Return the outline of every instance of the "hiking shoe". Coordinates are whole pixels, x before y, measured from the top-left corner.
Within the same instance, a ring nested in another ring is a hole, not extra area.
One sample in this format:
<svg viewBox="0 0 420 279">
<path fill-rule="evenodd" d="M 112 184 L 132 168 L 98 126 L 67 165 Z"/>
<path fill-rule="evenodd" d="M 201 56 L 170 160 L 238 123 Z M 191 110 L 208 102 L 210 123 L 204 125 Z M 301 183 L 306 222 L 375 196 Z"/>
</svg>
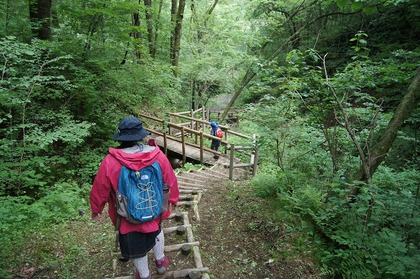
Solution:
<svg viewBox="0 0 420 279">
<path fill-rule="evenodd" d="M 157 273 L 160 274 L 164 274 L 166 271 L 169 264 L 169 260 L 167 256 L 164 256 L 164 258 L 160 260 L 156 260 L 155 262 L 157 269 Z"/>
<path fill-rule="evenodd" d="M 137 270 L 136 270 L 135 274 L 135 278 L 138 279 L 151 279 L 151 274 L 149 274 L 149 276 L 145 278 L 141 278 Z"/>
</svg>

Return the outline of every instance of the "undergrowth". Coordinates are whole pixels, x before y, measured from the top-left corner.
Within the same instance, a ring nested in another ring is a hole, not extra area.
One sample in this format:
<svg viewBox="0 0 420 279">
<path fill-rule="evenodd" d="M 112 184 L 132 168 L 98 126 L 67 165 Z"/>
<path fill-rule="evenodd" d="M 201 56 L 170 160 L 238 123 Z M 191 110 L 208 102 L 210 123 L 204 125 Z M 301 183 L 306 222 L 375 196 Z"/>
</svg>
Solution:
<svg viewBox="0 0 420 279">
<path fill-rule="evenodd" d="M 27 249 L 35 249 L 40 251 L 35 253 L 39 259 L 47 257 L 50 250 L 47 246 L 42 245 L 38 247 L 39 243 L 35 240 L 44 240 L 46 245 L 52 245 L 49 241 L 50 237 L 45 237 L 45 234 L 54 234 L 55 230 L 54 227 L 67 221 L 76 219 L 84 212 L 83 208 L 87 208 L 86 193 L 83 189 L 74 183 L 68 183 L 64 182 L 55 184 L 54 189 L 50 189 L 46 195 L 39 199 L 35 200 L 27 196 L 15 197 L 0 197 L 0 201 L 2 205 L 0 209 L 0 242 L 2 246 L 0 250 L 0 278 L 10 278 L 9 270 L 16 268 L 16 264 L 21 263 L 9 255 L 16 255 L 16 251 L 21 251 Z M 19 250 L 21 243 L 26 243 L 29 238 L 31 243 Z M 34 253 L 27 253 L 32 256 L 29 260 L 33 260 Z M 56 235 L 55 238 L 62 238 L 62 235 Z"/>
<path fill-rule="evenodd" d="M 418 172 L 408 170 L 397 173 L 389 168 L 381 167 L 375 176 L 374 183 L 363 186 L 362 191 L 356 198 L 349 199 L 349 191 L 351 184 L 341 181 L 333 183 L 317 184 L 307 177 L 303 179 L 297 179 L 295 173 L 282 172 L 275 168 L 263 169 L 257 176 L 252 179 L 251 184 L 256 195 L 276 201 L 274 216 L 279 216 L 287 225 L 285 229 L 289 232 L 298 231 L 300 237 L 294 240 L 293 249 L 297 251 L 311 247 L 323 275 L 327 278 L 333 278 L 337 276 L 345 278 L 418 278 L 420 274 L 418 268 L 420 257 L 418 244 L 420 227 L 419 206 L 416 195 L 417 183 L 420 178 Z"/>
</svg>

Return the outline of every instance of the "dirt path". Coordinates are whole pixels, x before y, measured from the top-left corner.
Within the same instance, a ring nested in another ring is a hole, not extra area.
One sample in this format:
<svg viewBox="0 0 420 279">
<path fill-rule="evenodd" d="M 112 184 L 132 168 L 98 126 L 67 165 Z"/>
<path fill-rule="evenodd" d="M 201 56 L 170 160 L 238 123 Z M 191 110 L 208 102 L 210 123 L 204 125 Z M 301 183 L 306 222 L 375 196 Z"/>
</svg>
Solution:
<svg viewBox="0 0 420 279">
<path fill-rule="evenodd" d="M 316 278 L 311 260 L 299 258 L 295 259 L 280 256 L 289 252 L 283 253 L 282 249 L 290 250 L 287 244 L 287 236 L 280 224 L 274 224 L 259 217 L 261 210 L 258 205 L 264 203 L 254 197 L 243 183 L 234 183 L 225 182 L 213 186 L 203 197 L 200 203 L 201 222 L 197 224 L 196 237 L 203 252 L 203 260 L 210 269 L 212 278 L 268 278 L 272 279 L 283 278 Z"/>
</svg>

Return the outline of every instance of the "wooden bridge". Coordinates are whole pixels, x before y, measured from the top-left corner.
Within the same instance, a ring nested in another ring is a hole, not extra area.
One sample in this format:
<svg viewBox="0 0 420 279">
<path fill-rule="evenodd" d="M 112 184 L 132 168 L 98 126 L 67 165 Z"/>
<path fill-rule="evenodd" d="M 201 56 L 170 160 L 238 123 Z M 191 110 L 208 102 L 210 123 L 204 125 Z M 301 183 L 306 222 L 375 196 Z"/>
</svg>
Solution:
<svg viewBox="0 0 420 279">
<path fill-rule="evenodd" d="M 159 145 L 166 155 L 173 157 L 178 157 L 184 162 L 196 162 L 205 165 L 223 164 L 225 168 L 229 168 L 229 178 L 233 180 L 233 168 L 250 168 L 254 176 L 257 170 L 258 158 L 258 154 L 257 139 L 256 135 L 251 136 L 240 134 L 227 125 L 219 125 L 224 134 L 221 144 L 219 152 L 214 151 L 209 148 L 212 139 L 221 139 L 210 135 L 210 129 L 209 122 L 212 121 L 211 116 L 211 112 L 204 108 L 195 111 L 174 113 L 169 113 L 166 119 L 161 119 L 145 114 L 139 114 L 139 117 L 143 120 L 144 128 L 150 132 L 158 145 Z M 216 153 L 220 155 L 219 159 L 213 158 Z"/>
</svg>

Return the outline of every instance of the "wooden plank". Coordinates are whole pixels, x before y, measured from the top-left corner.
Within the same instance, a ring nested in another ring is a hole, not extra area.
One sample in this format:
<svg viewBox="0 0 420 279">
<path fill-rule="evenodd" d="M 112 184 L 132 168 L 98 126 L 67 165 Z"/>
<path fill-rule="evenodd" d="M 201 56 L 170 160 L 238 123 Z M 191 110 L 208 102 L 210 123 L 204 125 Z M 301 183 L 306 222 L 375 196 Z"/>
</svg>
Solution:
<svg viewBox="0 0 420 279">
<path fill-rule="evenodd" d="M 255 166 L 254 165 L 253 163 L 245 163 L 243 164 L 235 164 L 234 163 L 233 168 L 243 168 Z"/>
<path fill-rule="evenodd" d="M 169 252 L 174 251 L 181 249 L 183 245 L 198 246 L 199 244 L 199 242 L 197 241 L 193 242 L 189 242 L 178 244 L 171 245 L 165 246 L 165 252 Z"/>
<path fill-rule="evenodd" d="M 197 194 L 201 193 L 205 191 L 201 189 L 194 190 L 180 189 L 180 193 L 188 193 L 192 195 L 199 195 Z"/>
<path fill-rule="evenodd" d="M 202 183 L 193 183 L 183 182 L 178 181 L 178 185 L 181 186 L 197 187 L 204 187 L 207 185 L 203 185 Z"/>
<path fill-rule="evenodd" d="M 182 179 L 188 180 L 192 180 L 196 177 L 195 181 L 206 182 L 202 180 L 204 179 L 209 180 L 219 180 L 219 177 L 215 177 L 215 176 L 204 173 L 190 172 L 187 173 L 183 173 L 182 175 L 178 175 L 177 178 Z M 186 176 L 188 175 L 189 177 Z"/>
<path fill-rule="evenodd" d="M 192 205 L 199 203 L 196 201 L 178 201 L 177 204 L 179 206 L 185 205 L 194 206 Z"/>
<path fill-rule="evenodd" d="M 180 188 L 184 189 L 197 190 L 201 190 L 205 192 L 208 190 L 206 189 L 196 188 L 198 187 L 202 187 L 202 185 L 199 185 L 195 187 L 196 186 L 191 186 L 179 185 Z"/>
<path fill-rule="evenodd" d="M 157 122 L 161 123 L 165 122 L 161 119 L 160 119 L 150 116 L 140 113 L 139 115 L 140 119 L 141 117 L 143 121 L 144 119 L 142 118 L 145 118 L 153 120 Z"/>
<path fill-rule="evenodd" d="M 189 274 L 192 272 L 208 272 L 210 268 L 204 267 L 200 268 L 195 268 L 185 269 L 173 271 L 172 272 L 170 271 L 161 276 L 157 275 L 153 275 L 154 277 L 152 278 L 160 279 L 164 279 L 183 278 L 187 278 L 188 274 Z"/>
<path fill-rule="evenodd" d="M 187 225 L 181 225 L 174 227 L 163 228 L 164 233 L 171 233 L 177 231 L 177 229 L 181 227 L 181 228 L 185 228 L 185 229 L 189 227 L 190 229 L 191 227 L 191 225 L 189 224 L 185 224 Z"/>
<path fill-rule="evenodd" d="M 203 182 L 206 180 L 219 180 L 219 179 L 220 178 L 216 177 L 206 174 L 193 172 L 189 172 L 188 175 L 193 177 L 197 178 Z M 182 175 L 178 176 L 178 177 L 182 178 L 183 176 Z M 205 180 L 203 180 L 204 178 Z"/>
<path fill-rule="evenodd" d="M 207 171 L 212 173 L 216 176 L 219 176 L 219 178 L 225 177 L 223 178 L 229 178 L 229 174 L 228 176 L 227 174 L 215 171 L 211 168 L 208 168 Z"/>
<path fill-rule="evenodd" d="M 200 161 L 201 158 L 200 149 L 189 143 L 185 142 L 185 154 L 186 158 L 198 161 Z M 179 154 L 183 154 L 182 151 L 182 146 L 183 145 L 178 142 L 173 140 L 167 136 L 166 142 L 167 144 L 166 149 L 174 152 Z M 209 149 L 203 148 L 203 151 L 202 158 L 204 164 L 208 164 L 213 165 L 217 162 L 213 157 L 214 156 L 213 151 L 211 152 L 207 150 Z M 156 142 L 159 146 L 164 147 L 164 141 L 163 137 L 159 136 L 158 136 L 154 138 Z"/>
</svg>

